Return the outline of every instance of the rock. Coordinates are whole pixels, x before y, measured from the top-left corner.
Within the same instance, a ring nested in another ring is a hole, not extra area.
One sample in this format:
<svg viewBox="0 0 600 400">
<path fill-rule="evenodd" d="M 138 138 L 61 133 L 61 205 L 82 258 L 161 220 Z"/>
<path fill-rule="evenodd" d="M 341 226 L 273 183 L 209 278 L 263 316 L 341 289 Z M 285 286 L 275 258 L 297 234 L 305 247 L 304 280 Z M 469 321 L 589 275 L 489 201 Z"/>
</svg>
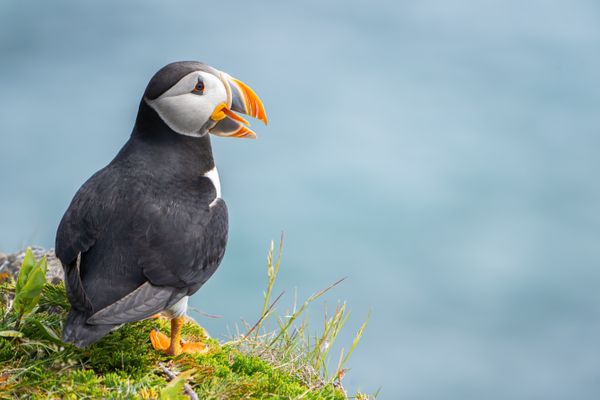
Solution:
<svg viewBox="0 0 600 400">
<path fill-rule="evenodd" d="M 6 261 L 8 257 L 5 253 L 0 252 L 0 271 L 2 271 L 4 264 Z"/>
<path fill-rule="evenodd" d="M 48 282 L 57 283 L 65 278 L 64 277 L 62 266 L 55 254 L 53 249 L 48 250 L 35 246 L 30 247 L 37 261 L 38 260 L 45 256 L 47 257 L 48 267 L 46 278 Z M 20 252 L 11 254 L 5 254 L 0 252 L 0 274 L 6 272 L 16 278 L 26 252 L 25 250 Z"/>
</svg>

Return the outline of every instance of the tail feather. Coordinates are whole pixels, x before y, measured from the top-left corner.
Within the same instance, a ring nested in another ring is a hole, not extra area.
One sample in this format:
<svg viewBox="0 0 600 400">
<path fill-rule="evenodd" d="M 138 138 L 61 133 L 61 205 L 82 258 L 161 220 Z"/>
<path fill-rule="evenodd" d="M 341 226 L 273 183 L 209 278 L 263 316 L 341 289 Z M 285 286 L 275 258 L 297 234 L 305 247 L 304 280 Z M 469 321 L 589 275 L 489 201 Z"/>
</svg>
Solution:
<svg viewBox="0 0 600 400">
<path fill-rule="evenodd" d="M 98 341 L 112 330 L 117 328 L 120 324 L 111 324 L 93 325 L 86 323 L 88 316 L 74 308 L 72 308 L 68 315 L 63 329 L 62 338 L 63 342 L 71 343 L 80 348 L 86 347 Z"/>
<path fill-rule="evenodd" d="M 118 324 L 142 320 L 162 311 L 178 301 L 186 295 L 188 291 L 165 286 L 157 286 L 153 285 L 149 282 L 145 282 L 135 290 L 125 296 L 119 300 L 94 313 L 87 321 L 92 324 Z"/>
</svg>

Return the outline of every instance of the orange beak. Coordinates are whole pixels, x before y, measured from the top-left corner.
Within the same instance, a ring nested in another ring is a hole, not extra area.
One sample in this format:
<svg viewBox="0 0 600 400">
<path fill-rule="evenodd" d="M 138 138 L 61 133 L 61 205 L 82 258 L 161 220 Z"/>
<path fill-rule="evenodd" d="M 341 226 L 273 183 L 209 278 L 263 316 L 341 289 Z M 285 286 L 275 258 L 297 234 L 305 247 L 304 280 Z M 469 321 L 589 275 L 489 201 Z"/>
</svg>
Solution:
<svg viewBox="0 0 600 400">
<path fill-rule="evenodd" d="M 224 73 L 221 73 L 221 79 L 225 86 L 227 93 L 227 102 L 219 104 L 211 115 L 211 119 L 218 122 L 209 132 L 218 136 L 230 137 L 251 138 L 256 138 L 256 134 L 249 128 L 249 122 L 235 112 L 244 114 L 256 118 L 268 125 L 268 121 L 264 107 L 261 100 L 252 89 L 242 82 Z"/>
</svg>

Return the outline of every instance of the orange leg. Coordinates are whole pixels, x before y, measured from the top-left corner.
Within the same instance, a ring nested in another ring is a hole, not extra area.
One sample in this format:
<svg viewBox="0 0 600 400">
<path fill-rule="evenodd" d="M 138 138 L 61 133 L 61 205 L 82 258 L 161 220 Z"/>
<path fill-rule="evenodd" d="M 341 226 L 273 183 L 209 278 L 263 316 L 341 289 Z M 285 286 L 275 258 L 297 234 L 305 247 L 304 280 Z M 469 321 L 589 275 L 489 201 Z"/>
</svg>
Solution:
<svg viewBox="0 0 600 400">
<path fill-rule="evenodd" d="M 159 331 L 154 329 L 150 334 L 150 337 L 153 348 L 157 350 L 166 351 L 168 355 L 177 356 L 183 352 L 188 353 L 204 353 L 209 350 L 206 344 L 199 342 L 190 342 L 182 343 L 181 338 L 181 329 L 185 321 L 185 317 L 176 317 L 171 320 L 171 335 L 170 339 Z"/>
<path fill-rule="evenodd" d="M 185 321 L 183 317 L 176 317 L 171 320 L 171 339 L 169 349 L 167 350 L 167 354 L 172 356 L 176 356 L 182 353 L 181 338 L 181 329 Z"/>
</svg>

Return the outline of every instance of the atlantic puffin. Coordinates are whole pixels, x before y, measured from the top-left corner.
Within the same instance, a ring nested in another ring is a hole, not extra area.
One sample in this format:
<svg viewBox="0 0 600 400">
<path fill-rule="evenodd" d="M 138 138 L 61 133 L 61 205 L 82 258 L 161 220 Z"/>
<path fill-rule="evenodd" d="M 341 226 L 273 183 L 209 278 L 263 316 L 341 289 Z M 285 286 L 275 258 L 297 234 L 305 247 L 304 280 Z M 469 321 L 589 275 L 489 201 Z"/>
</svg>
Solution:
<svg viewBox="0 0 600 400">
<path fill-rule="evenodd" d="M 255 133 L 248 128 L 249 124 L 239 113 L 253 117 L 267 124 L 267 117 L 262 102 L 250 87 L 226 73 L 200 62 L 184 61 L 167 64 L 151 78 L 142 97 L 132 134 L 113 160 L 84 183 L 73 198 L 59 225 L 56 236 L 55 251 L 64 268 L 66 289 L 71 308 L 63 328 L 62 340 L 78 347 L 85 347 L 96 342 L 122 324 L 145 319 L 161 313 L 171 320 L 170 337 L 155 330 L 149 333 L 153 348 L 175 355 L 185 352 L 198 352 L 206 349 L 203 343 L 182 343 L 181 336 L 189 296 L 196 292 L 215 272 L 224 255 L 228 237 L 228 216 L 226 204 L 222 198 L 219 178 L 212 152 L 209 134 L 226 137 L 255 138 Z"/>
</svg>

